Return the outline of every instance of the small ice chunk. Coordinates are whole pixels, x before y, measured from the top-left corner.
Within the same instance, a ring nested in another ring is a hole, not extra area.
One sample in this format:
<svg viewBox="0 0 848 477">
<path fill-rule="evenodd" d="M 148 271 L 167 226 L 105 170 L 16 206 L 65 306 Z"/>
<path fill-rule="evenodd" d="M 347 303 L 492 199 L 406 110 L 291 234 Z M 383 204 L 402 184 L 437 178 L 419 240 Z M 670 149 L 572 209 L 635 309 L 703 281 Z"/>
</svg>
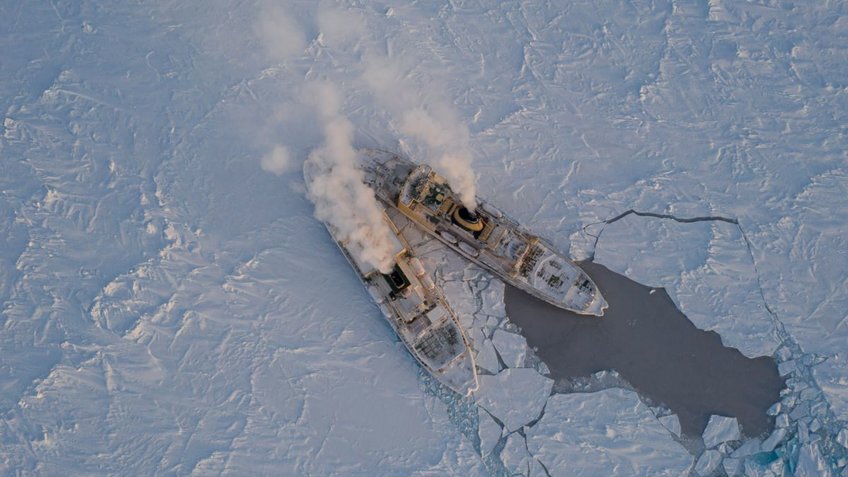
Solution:
<svg viewBox="0 0 848 477">
<path fill-rule="evenodd" d="M 810 441 L 809 430 L 807 424 L 803 421 L 799 421 L 797 424 L 797 438 L 800 442 L 804 443 Z"/>
<path fill-rule="evenodd" d="M 767 415 L 771 416 L 775 416 L 779 414 L 781 412 L 782 406 L 780 402 L 775 402 L 767 411 Z"/>
<path fill-rule="evenodd" d="M 763 452 L 769 452 L 773 451 L 776 446 L 781 442 L 787 433 L 787 429 L 784 427 L 775 430 L 762 444 L 761 448 Z"/>
<path fill-rule="evenodd" d="M 484 334 L 481 326 L 472 326 L 466 330 L 467 337 L 468 337 L 474 349 L 477 350 L 482 343 L 487 339 L 487 336 Z"/>
<path fill-rule="evenodd" d="M 501 459 L 505 467 L 510 471 L 510 475 L 526 475 L 529 467 L 529 463 L 532 458 L 527 451 L 527 446 L 524 437 L 517 433 L 513 433 L 508 436 L 504 447 L 501 453 Z"/>
<path fill-rule="evenodd" d="M 790 408 L 795 405 L 797 400 L 797 396 L 794 394 L 786 394 L 781 400 L 782 405 L 788 407 L 786 408 Z"/>
<path fill-rule="evenodd" d="M 478 353 L 476 357 L 476 364 L 481 368 L 493 373 L 496 373 L 500 371 L 500 367 L 492 341 L 487 338 L 479 346 Z"/>
<path fill-rule="evenodd" d="M 712 448 L 723 442 L 737 440 L 741 438 L 741 434 L 738 422 L 736 418 L 722 416 L 716 415 L 712 415 L 703 434 L 704 443 L 706 448 Z"/>
<path fill-rule="evenodd" d="M 526 339 L 517 333 L 511 333 L 499 328 L 495 331 L 492 339 L 492 343 L 507 367 L 514 368 L 523 367 L 527 349 Z"/>
<path fill-rule="evenodd" d="M 539 417 L 551 392 L 553 381 L 541 375 L 532 368 L 515 368 L 505 370 L 494 376 L 486 375 L 480 376 L 480 386 L 477 392 L 478 398 L 478 403 L 504 424 L 509 432 L 513 432 L 529 422 Z"/>
<path fill-rule="evenodd" d="M 781 414 L 777 416 L 775 423 L 776 427 L 780 428 L 784 428 L 788 427 L 789 423 L 789 419 L 788 415 L 784 414 Z"/>
<path fill-rule="evenodd" d="M 795 371 L 796 367 L 796 360 L 790 360 L 789 361 L 785 361 L 778 364 L 778 371 L 781 376 L 786 376 L 791 373 Z"/>
<path fill-rule="evenodd" d="M 730 455 L 734 458 L 741 458 L 749 456 L 760 452 L 761 446 L 761 442 L 759 438 L 753 438 L 746 441 Z"/>
<path fill-rule="evenodd" d="M 681 428 L 678 416 L 674 414 L 663 416 L 658 418 L 661 424 L 673 434 L 678 437 L 680 436 Z"/>
<path fill-rule="evenodd" d="M 723 467 L 727 475 L 732 477 L 740 474 L 742 467 L 743 460 L 738 458 L 725 458 L 722 462 Z"/>
<path fill-rule="evenodd" d="M 706 450 L 697 461 L 695 468 L 696 473 L 701 476 L 709 476 L 717 469 L 722 460 L 722 456 L 720 452 L 710 449 L 712 450 Z"/>
<path fill-rule="evenodd" d="M 780 476 L 789 475 L 789 474 L 786 468 L 786 460 L 782 459 L 776 459 L 770 463 L 767 467 L 767 469 L 770 473 L 765 474 L 769 477 L 774 476 Z M 797 477 L 798 473 L 794 475 Z"/>
<path fill-rule="evenodd" d="M 848 448 L 848 428 L 845 428 L 840 431 L 837 436 L 837 442 L 841 445 L 846 448 Z"/>
<path fill-rule="evenodd" d="M 809 415 L 809 409 L 810 411 L 809 403 L 802 401 L 790 412 L 789 417 L 793 420 L 799 420 Z"/>
<path fill-rule="evenodd" d="M 481 455 L 485 456 L 493 450 L 497 444 L 502 434 L 502 427 L 483 409 L 478 407 L 478 434 L 480 438 L 480 447 Z"/>
<path fill-rule="evenodd" d="M 816 399 L 821 395 L 820 391 L 814 388 L 808 388 L 801 391 L 800 395 L 800 399 L 804 401 L 811 401 Z"/>
<path fill-rule="evenodd" d="M 825 400 L 821 400 L 814 403 L 810 408 L 810 414 L 814 416 L 823 417 L 827 414 L 828 410 L 828 404 Z"/>
<path fill-rule="evenodd" d="M 492 280 L 488 287 L 480 293 L 482 307 L 480 311 L 488 315 L 496 317 L 505 317 L 506 315 L 504 299 L 505 289 L 505 285 L 499 280 Z"/>
<path fill-rule="evenodd" d="M 832 474 L 827 464 L 819 451 L 817 443 L 804 444 L 799 453 L 798 461 L 794 476 L 798 477 L 830 477 Z"/>
</svg>

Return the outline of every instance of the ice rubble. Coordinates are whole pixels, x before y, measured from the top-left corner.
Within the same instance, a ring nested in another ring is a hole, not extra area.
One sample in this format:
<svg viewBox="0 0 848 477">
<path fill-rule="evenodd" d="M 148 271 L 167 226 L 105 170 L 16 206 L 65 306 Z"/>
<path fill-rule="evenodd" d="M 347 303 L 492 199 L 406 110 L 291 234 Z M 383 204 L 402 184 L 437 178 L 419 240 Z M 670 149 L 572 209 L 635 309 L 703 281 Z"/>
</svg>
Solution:
<svg viewBox="0 0 848 477">
<path fill-rule="evenodd" d="M 712 475 L 722 462 L 721 452 L 713 449 L 709 449 L 704 452 L 697 461 L 695 467 L 695 473 L 699 476 L 707 477 Z"/>
<path fill-rule="evenodd" d="M 615 389 L 593 393 L 566 395 L 550 395 L 553 382 L 533 368 L 509 367 L 494 375 L 481 375 L 477 401 L 487 412 L 478 412 L 479 435 L 482 454 L 494 449 L 500 462 L 511 472 L 533 475 L 591 475 L 595 471 L 609 471 L 627 461 L 634 475 L 675 475 L 693 464 L 692 458 L 633 392 Z M 427 246 L 424 259 L 427 264 L 440 271 L 435 280 L 444 284 L 447 297 L 456 308 L 470 313 L 473 318 L 471 327 L 481 331 L 472 335 L 484 340 L 485 346 L 491 345 L 509 366 L 510 357 L 525 356 L 530 352 L 523 337 L 507 330 L 510 326 L 503 307 L 503 286 L 477 267 L 455 259 L 450 252 L 441 247 Z M 593 448 L 611 440 L 610 448 L 600 454 L 617 456 L 599 464 L 598 455 L 585 458 L 576 456 L 586 451 L 580 442 L 591 442 Z M 606 429 L 616 429 L 614 438 L 605 431 L 600 441 L 592 429 L 602 426 Z M 561 442 L 565 434 L 574 436 L 573 446 L 560 446 L 550 442 Z M 622 456 L 621 448 L 631 446 L 637 450 Z M 621 418 L 635 411 L 639 416 L 631 421 Z M 636 442 L 638 436 L 645 437 L 645 447 Z M 589 465 L 587 474 L 580 474 L 582 465 Z M 502 431 L 489 414 L 503 424 Z M 639 463 L 630 463 L 630 458 L 645 460 Z M 580 423 L 577 428 L 569 425 L 576 421 Z M 489 340 L 488 336 L 501 337 Z M 553 402 L 561 403 L 551 408 Z"/>
</svg>

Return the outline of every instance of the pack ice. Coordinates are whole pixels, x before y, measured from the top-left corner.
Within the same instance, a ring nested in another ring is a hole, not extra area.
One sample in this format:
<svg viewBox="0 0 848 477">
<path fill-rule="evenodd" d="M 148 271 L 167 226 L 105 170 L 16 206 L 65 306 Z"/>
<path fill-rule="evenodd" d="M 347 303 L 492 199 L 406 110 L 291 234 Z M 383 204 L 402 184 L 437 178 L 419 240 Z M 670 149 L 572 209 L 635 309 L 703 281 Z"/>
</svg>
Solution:
<svg viewBox="0 0 848 477">
<path fill-rule="evenodd" d="M 612 1 L 563 3 L 547 1 L 339 2 L 108 2 L 54 0 L 0 4 L 0 172 L 0 473 L 15 475 L 598 475 L 678 475 L 699 470 L 740 475 L 845 475 L 848 407 L 846 190 L 846 6 L 840 2 Z M 445 154 L 444 130 L 471 158 L 477 186 L 491 202 L 574 256 L 594 258 L 643 283 L 664 287 L 687 316 L 749 356 L 770 355 L 782 364 L 788 387 L 773 409 L 777 428 L 755 446 L 742 439 L 694 456 L 654 416 L 663 414 L 628 390 L 602 385 L 585 393 L 555 394 L 540 362 L 522 344 L 502 311 L 502 285 L 474 267 L 449 268 L 434 248 L 431 262 L 473 339 L 492 386 L 471 400 L 460 400 L 426 377 L 397 340 L 316 219 L 296 172 L 310 151 L 327 143 L 317 82 L 332 84 L 342 99 L 339 110 L 355 127 L 352 139 L 358 146 L 399 148 L 438 164 Z M 663 217 L 631 216 L 606 224 L 629 208 Z M 735 221 L 680 222 L 691 217 L 721 217 Z"/>
</svg>

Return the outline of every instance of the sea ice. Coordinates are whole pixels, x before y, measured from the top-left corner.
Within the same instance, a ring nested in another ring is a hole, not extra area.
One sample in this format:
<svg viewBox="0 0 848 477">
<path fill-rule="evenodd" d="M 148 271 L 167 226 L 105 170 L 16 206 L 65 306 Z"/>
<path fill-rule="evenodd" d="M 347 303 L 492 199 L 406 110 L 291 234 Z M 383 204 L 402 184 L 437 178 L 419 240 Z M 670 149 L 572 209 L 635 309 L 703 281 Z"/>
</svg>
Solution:
<svg viewBox="0 0 848 477">
<path fill-rule="evenodd" d="M 821 454 L 817 443 L 807 443 L 802 446 L 799 453 L 797 466 L 794 475 L 797 477 L 829 477 L 833 474 Z"/>
<path fill-rule="evenodd" d="M 782 427 L 774 430 L 770 436 L 766 440 L 762 442 L 761 448 L 763 452 L 771 452 L 783 439 L 786 435 L 787 431 L 787 427 Z"/>
<path fill-rule="evenodd" d="M 481 454 L 484 456 L 488 454 L 494 449 L 502 435 L 503 429 L 482 407 L 478 409 L 478 433 L 480 440 Z"/>
<path fill-rule="evenodd" d="M 707 449 L 698 460 L 695 466 L 695 472 L 700 476 L 706 477 L 712 475 L 713 471 L 718 468 L 718 467 L 722 461 L 722 457 L 721 453 L 713 449 Z"/>
<path fill-rule="evenodd" d="M 658 418 L 661 424 L 673 434 L 678 437 L 680 436 L 681 428 L 680 423 L 678 417 L 674 414 L 669 414 L 671 415 L 662 416 Z"/>
<path fill-rule="evenodd" d="M 692 464 L 692 456 L 673 439 L 647 406 L 643 404 L 634 392 L 614 388 L 592 393 L 556 394 L 549 399 L 544 415 L 537 424 L 526 430 L 528 450 L 546 466 L 552 476 L 590 476 L 622 474 L 644 476 L 678 476 L 685 473 Z"/>
<path fill-rule="evenodd" d="M 741 458 L 737 458 L 725 457 L 722 461 L 722 465 L 726 474 L 730 477 L 734 477 L 740 474 L 740 472 L 742 469 L 743 461 Z"/>
<path fill-rule="evenodd" d="M 476 363 L 478 367 L 483 369 L 492 373 L 496 373 L 500 371 L 500 365 L 498 361 L 494 346 L 491 340 L 486 338 L 481 342 L 475 343 L 474 346 L 477 347 Z"/>
<path fill-rule="evenodd" d="M 0 303 L 1 442 L 0 474 L 376 475 L 484 475 L 474 448 L 415 379 L 421 372 L 362 290 L 302 196 L 300 178 L 263 172 L 261 158 L 282 144 L 297 163 L 319 142 L 313 113 L 302 105 L 303 78 L 319 77 L 346 86 L 344 107 L 362 145 L 406 149 L 396 118 L 361 86 L 373 44 L 413 85 L 404 96 L 444 96 L 468 129 L 481 194 L 562 248 L 588 257 L 598 227 L 582 228 L 632 207 L 680 215 L 724 214 L 738 218 L 748 238 L 743 241 L 728 223 L 672 224 L 668 219 L 627 219 L 606 229 L 595 257 L 649 283 L 663 284 L 692 320 L 749 356 L 767 354 L 774 346 L 771 311 L 806 352 L 829 357 L 811 370 L 825 396 L 795 417 L 817 416 L 828 433 L 827 408 L 844 420 L 848 414 L 846 335 L 846 217 L 845 122 L 845 24 L 839 2 L 756 2 L 586 2 L 570 4 L 567 16 L 557 2 L 454 2 L 446 9 L 422 1 L 388 8 L 371 2 L 338 2 L 336 15 L 326 15 L 324 2 L 281 3 L 269 13 L 260 2 L 6 2 L 0 91 Z M 542 456 L 552 475 L 685 474 L 692 460 L 630 393 L 620 402 L 603 393 L 552 397 L 546 408 L 545 378 L 507 379 L 508 371 L 489 379 L 506 402 L 480 400 L 503 415 L 518 407 L 524 422 L 545 414 L 528 432 L 528 444 Z M 481 301 L 460 304 L 464 325 L 478 309 L 489 334 L 502 320 L 495 279 Z M 822 471 L 822 447 L 807 446 L 800 451 L 799 471 Z M 791 427 L 787 413 L 779 415 L 780 428 L 762 446 L 771 452 Z M 461 294 L 486 277 L 461 273 L 453 278 Z M 753 475 L 782 474 L 787 464 L 778 459 L 765 470 L 746 462 Z M 256 32 L 289 40 L 276 46 Z"/>
<path fill-rule="evenodd" d="M 512 433 L 507 437 L 505 446 L 501 452 L 501 459 L 505 466 L 510 471 L 510 475 L 528 475 L 530 468 L 530 464 L 534 459 L 528 452 L 526 443 L 524 437 L 518 433 Z"/>
<path fill-rule="evenodd" d="M 519 334 L 508 332 L 499 328 L 493 334 L 492 342 L 506 365 L 511 368 L 523 367 L 527 349 L 526 339 Z"/>
<path fill-rule="evenodd" d="M 533 420 L 538 418 L 551 392 L 553 381 L 541 375 L 533 369 L 529 368 L 504 369 L 495 376 L 487 375 L 480 376 L 480 387 L 476 394 L 478 403 L 501 421 L 509 432 L 513 432 Z"/>
<path fill-rule="evenodd" d="M 741 446 L 734 450 L 731 454 L 732 457 L 737 458 L 742 458 L 761 452 L 761 442 L 759 438 L 752 438 L 743 442 Z"/>
<path fill-rule="evenodd" d="M 704 446 L 709 449 L 715 447 L 721 443 L 740 439 L 741 434 L 738 422 L 736 418 L 714 415 L 712 415 L 703 433 Z"/>
<path fill-rule="evenodd" d="M 644 284 L 664 287 L 679 309 L 700 329 L 717 331 L 724 345 L 738 349 L 747 357 L 770 356 L 779 345 L 773 337 L 770 317 L 762 305 L 758 289 L 756 272 L 748 254 L 746 243 L 735 225 L 722 222 L 678 223 L 670 220 L 632 215 L 604 227 L 603 240 L 598 243 L 595 259 L 609 268 Z"/>
</svg>

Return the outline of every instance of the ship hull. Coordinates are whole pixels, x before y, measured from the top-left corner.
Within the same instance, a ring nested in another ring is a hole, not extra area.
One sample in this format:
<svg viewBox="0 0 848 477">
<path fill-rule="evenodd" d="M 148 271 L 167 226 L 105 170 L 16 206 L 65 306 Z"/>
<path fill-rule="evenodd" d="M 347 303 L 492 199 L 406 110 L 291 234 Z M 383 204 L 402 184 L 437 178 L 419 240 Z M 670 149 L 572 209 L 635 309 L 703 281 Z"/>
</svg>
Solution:
<svg viewBox="0 0 848 477">
<path fill-rule="evenodd" d="M 513 220 L 482 199 L 478 199 L 479 204 L 473 215 L 479 221 L 471 224 L 455 213 L 462 206 L 449 187 L 426 166 L 418 166 L 407 159 L 386 151 L 376 150 L 361 150 L 366 181 L 385 204 L 397 209 L 428 233 L 466 259 L 493 273 L 505 282 L 537 298 L 560 308 L 584 315 L 602 316 L 607 304 L 596 284 L 580 266 L 558 251 L 547 241 L 530 233 Z M 425 192 L 408 190 L 419 183 L 424 184 Z"/>
<path fill-rule="evenodd" d="M 325 225 L 332 238 L 369 293 L 384 317 L 418 364 L 444 386 L 463 396 L 470 396 L 478 387 L 476 366 L 471 347 L 455 313 L 427 275 L 422 263 L 413 255 L 411 250 L 389 218 L 384 213 L 384 218 L 397 236 L 399 246 L 395 259 L 395 268 L 390 275 L 385 275 L 358 260 L 335 229 L 329 223 Z M 304 176 L 308 189 L 314 173 L 307 162 L 304 166 Z"/>
</svg>

